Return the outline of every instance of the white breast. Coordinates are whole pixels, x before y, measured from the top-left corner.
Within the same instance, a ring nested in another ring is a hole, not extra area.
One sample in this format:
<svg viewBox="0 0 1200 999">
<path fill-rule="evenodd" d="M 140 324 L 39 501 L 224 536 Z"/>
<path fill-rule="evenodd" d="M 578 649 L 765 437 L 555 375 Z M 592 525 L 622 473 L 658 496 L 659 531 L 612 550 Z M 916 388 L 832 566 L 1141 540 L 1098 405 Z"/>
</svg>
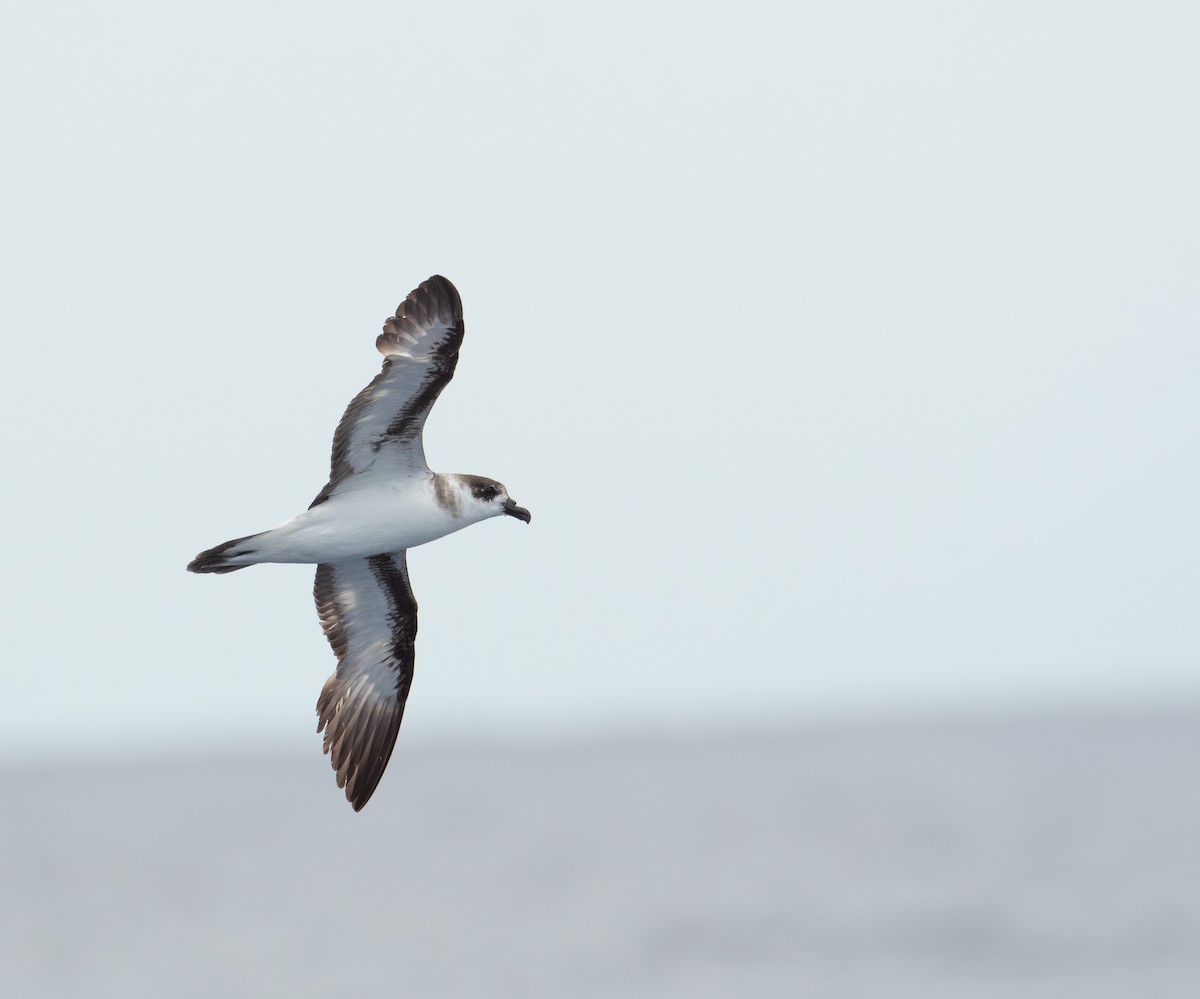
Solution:
<svg viewBox="0 0 1200 999">
<path fill-rule="evenodd" d="M 344 489 L 327 500 L 275 529 L 255 538 L 257 559 L 262 561 L 314 563 L 333 562 L 408 549 L 450 534 L 475 522 L 475 518 L 454 513 L 439 503 L 434 493 L 432 477 L 422 477 L 375 486 L 365 483 L 360 487 Z"/>
</svg>

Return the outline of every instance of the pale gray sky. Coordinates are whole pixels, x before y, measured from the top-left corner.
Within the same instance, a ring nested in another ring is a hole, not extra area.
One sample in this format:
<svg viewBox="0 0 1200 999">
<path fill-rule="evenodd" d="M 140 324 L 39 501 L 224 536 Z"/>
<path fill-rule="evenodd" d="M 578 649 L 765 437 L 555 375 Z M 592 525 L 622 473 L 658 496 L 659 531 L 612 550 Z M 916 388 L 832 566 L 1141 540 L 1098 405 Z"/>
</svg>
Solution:
<svg viewBox="0 0 1200 999">
<path fill-rule="evenodd" d="M 304 508 L 325 480 L 330 436 L 345 404 L 379 367 L 372 342 L 383 320 L 420 279 L 443 272 L 463 293 L 468 333 L 457 375 L 431 417 L 426 444 L 433 467 L 500 477 L 535 516 L 531 526 L 493 521 L 412 553 L 409 564 L 422 613 L 417 672 L 403 739 L 455 732 L 539 734 L 631 727 L 772 723 L 846 713 L 1115 704 L 1199 698 L 1200 300 L 1195 274 L 1200 254 L 1200 9 L 1189 3 L 607 3 L 584 10 L 560 4 L 207 4 L 203 7 L 117 2 L 26 5 L 0 39 L 4 102 L 4 445 L 9 465 L 5 754 L 120 752 L 232 742 L 315 745 L 315 697 L 334 664 L 311 607 L 311 569 L 269 566 L 217 579 L 183 572 L 197 550 L 273 525 Z"/>
</svg>

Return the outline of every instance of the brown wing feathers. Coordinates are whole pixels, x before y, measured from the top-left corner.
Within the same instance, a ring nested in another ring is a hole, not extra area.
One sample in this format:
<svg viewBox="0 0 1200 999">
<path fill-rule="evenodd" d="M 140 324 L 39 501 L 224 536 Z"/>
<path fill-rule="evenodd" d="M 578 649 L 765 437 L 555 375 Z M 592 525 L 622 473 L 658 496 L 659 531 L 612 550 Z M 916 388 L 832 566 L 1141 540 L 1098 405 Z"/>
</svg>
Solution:
<svg viewBox="0 0 1200 999">
<path fill-rule="evenodd" d="M 464 334 L 461 300 L 456 289 L 446 278 L 434 275 L 411 292 L 377 338 L 376 346 L 385 356 L 382 370 L 349 404 L 334 434 L 329 481 L 311 505 L 315 506 L 329 498 L 343 480 L 375 463 L 388 450 L 405 462 L 424 467 L 424 455 L 420 440 L 426 417 L 440 393 L 453 376 Z"/>
<path fill-rule="evenodd" d="M 361 809 L 373 794 L 392 754 L 413 676 L 417 607 L 408 579 L 404 551 L 349 562 L 318 565 L 314 589 L 318 614 L 327 637 L 339 661 L 336 673 L 328 679 L 317 702 L 318 730 L 325 732 L 324 751 L 330 754 L 337 781 L 356 811 Z"/>
<path fill-rule="evenodd" d="M 376 340 L 377 349 L 385 355 L 398 354 L 414 357 L 428 356 L 431 349 L 439 353 L 456 357 L 463 335 L 463 320 L 461 299 L 453 284 L 440 275 L 434 275 L 409 294 L 393 316 L 385 322 L 382 333 Z M 429 338 L 428 333 L 441 329 L 451 330 L 449 336 L 438 335 Z"/>
</svg>

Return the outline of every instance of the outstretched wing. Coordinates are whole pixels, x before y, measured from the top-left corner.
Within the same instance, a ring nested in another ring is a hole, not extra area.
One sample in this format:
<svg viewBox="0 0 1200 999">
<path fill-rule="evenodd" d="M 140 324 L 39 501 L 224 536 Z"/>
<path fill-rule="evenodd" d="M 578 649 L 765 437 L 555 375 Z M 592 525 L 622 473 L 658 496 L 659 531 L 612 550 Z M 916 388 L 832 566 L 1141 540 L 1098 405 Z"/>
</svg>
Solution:
<svg viewBox="0 0 1200 999">
<path fill-rule="evenodd" d="M 319 731 L 325 731 L 324 751 L 330 754 L 337 781 L 356 811 L 366 804 L 378 784 L 393 751 L 413 676 L 415 638 L 417 629 L 417 606 L 409 583 L 405 551 L 349 561 L 319 564 L 313 592 L 322 626 L 338 660 L 337 671 L 327 681 L 318 700 Z"/>
<path fill-rule="evenodd" d="M 349 404 L 334 435 L 329 482 L 314 501 L 313 506 L 329 498 L 348 477 L 368 471 L 380 471 L 393 477 L 428 472 L 421 439 L 426 417 L 440 393 L 453 376 L 464 333 L 461 298 L 447 278 L 435 275 L 413 290 L 386 323 L 375 344 L 385 358 L 381 373 Z"/>
</svg>

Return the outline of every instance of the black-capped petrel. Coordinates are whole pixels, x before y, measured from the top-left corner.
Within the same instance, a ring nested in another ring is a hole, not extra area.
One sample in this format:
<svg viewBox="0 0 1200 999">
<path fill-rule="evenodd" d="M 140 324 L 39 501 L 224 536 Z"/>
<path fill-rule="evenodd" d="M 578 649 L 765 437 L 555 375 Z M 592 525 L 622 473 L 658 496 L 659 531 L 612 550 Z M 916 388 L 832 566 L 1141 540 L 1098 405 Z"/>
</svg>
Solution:
<svg viewBox="0 0 1200 999">
<path fill-rule="evenodd" d="M 422 442 L 423 426 L 434 402 L 453 375 L 464 333 L 461 299 L 455 287 L 444 277 L 434 275 L 412 292 L 385 325 L 375 344 L 384 357 L 381 373 L 351 401 L 334 434 L 330 479 L 306 511 L 272 530 L 226 542 L 198 555 L 186 568 L 197 573 L 227 573 L 258 563 L 317 563 L 314 592 L 320 622 L 338 660 L 337 670 L 326 682 L 317 703 L 318 723 L 338 781 L 356 812 L 370 800 L 392 754 L 413 676 L 417 610 L 406 567 L 406 551 L 486 519 L 506 515 L 530 523 L 531 513 L 515 503 L 501 482 L 475 475 L 435 473 L 427 465 Z"/>
</svg>

